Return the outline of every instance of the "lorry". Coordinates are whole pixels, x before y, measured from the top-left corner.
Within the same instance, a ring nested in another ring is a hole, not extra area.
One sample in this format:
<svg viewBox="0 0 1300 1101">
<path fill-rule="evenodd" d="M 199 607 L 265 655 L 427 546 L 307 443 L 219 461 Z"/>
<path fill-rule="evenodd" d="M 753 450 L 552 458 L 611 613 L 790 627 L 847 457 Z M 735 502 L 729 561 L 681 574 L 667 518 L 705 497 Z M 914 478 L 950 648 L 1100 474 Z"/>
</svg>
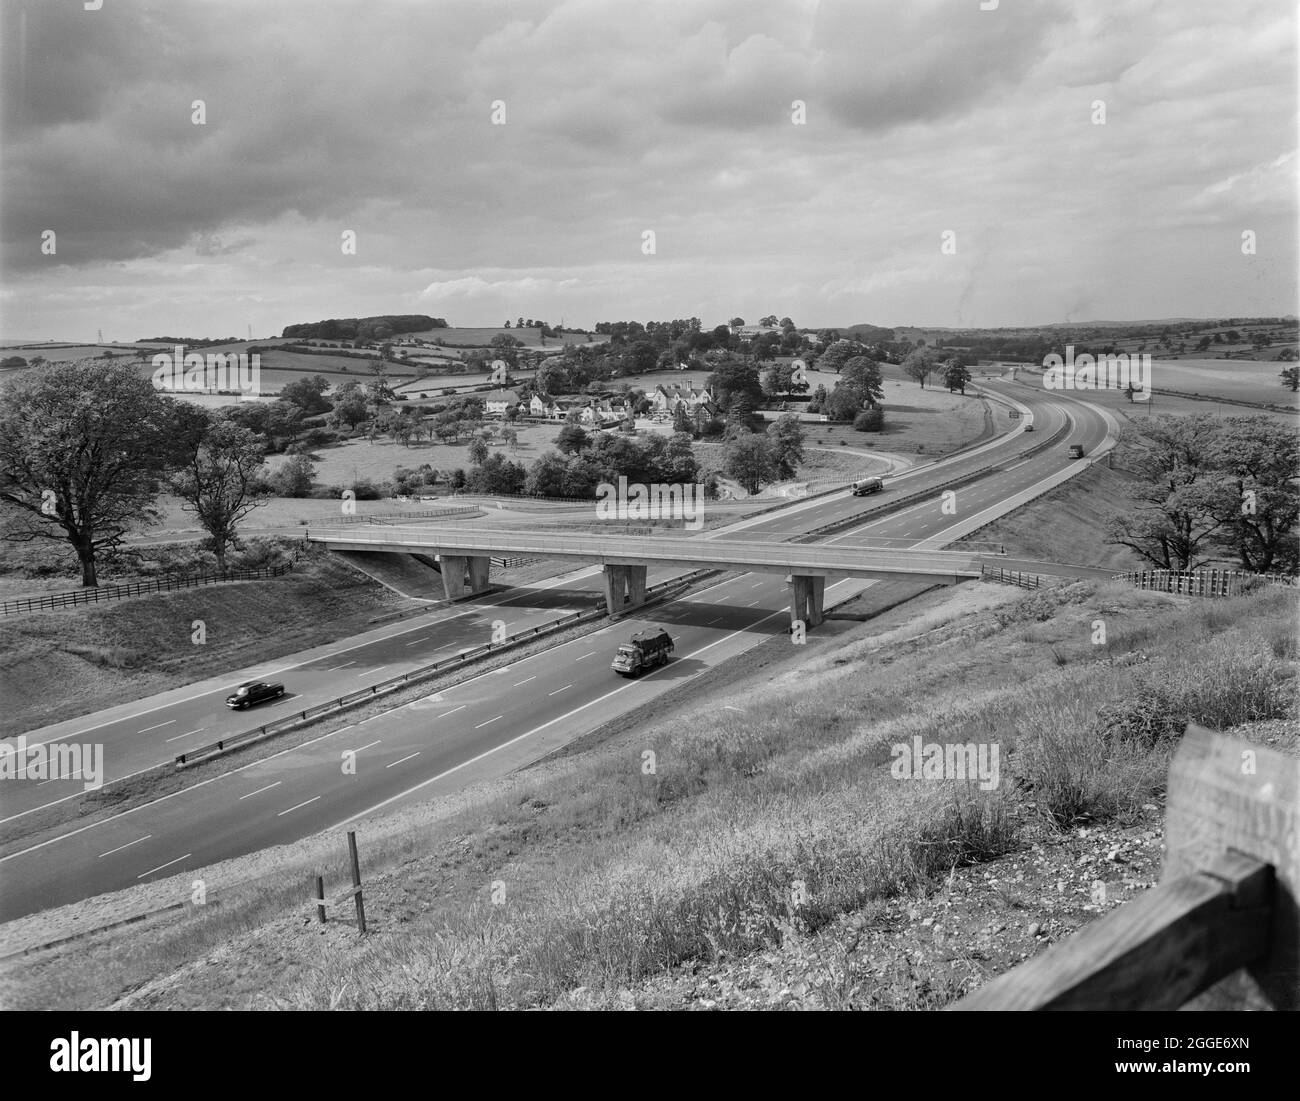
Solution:
<svg viewBox="0 0 1300 1101">
<path fill-rule="evenodd" d="M 243 709 L 254 704 L 283 697 L 285 690 L 283 685 L 264 682 L 251 681 L 240 684 L 235 692 L 226 698 L 226 705 L 233 710 Z"/>
<path fill-rule="evenodd" d="M 883 490 L 883 481 L 877 477 L 873 477 L 855 481 L 852 486 L 852 495 L 857 496 L 863 496 Z"/>
<path fill-rule="evenodd" d="M 674 650 L 673 640 L 666 630 L 662 627 L 634 633 L 628 641 L 620 645 L 610 667 L 621 676 L 635 677 L 643 672 L 666 664 Z"/>
<path fill-rule="evenodd" d="M 1069 457 L 1073 459 L 1079 459 L 1084 457 L 1085 454 L 1083 446 L 1078 444 L 1074 444 L 1069 446 Z"/>
</svg>

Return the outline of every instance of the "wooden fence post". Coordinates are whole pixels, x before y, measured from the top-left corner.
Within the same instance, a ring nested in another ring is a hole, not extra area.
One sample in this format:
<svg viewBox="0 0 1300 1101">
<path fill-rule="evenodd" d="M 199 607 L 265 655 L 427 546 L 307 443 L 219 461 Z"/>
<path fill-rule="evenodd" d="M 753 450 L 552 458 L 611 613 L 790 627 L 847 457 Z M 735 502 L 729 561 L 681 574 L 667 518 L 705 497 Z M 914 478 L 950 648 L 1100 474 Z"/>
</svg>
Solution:
<svg viewBox="0 0 1300 1101">
<path fill-rule="evenodd" d="M 320 924 L 325 924 L 327 920 L 326 916 L 324 886 L 324 881 L 323 876 L 316 876 L 316 898 L 318 902 L 317 910 L 318 912 L 318 920 Z"/>
<path fill-rule="evenodd" d="M 355 833 L 354 831 L 347 831 L 353 885 L 355 892 L 355 906 L 359 933 L 366 934 L 366 928 L 364 908 L 362 896 L 358 854 Z"/>
<path fill-rule="evenodd" d="M 1178 877 L 1205 865 L 1229 848 L 1274 866 L 1276 879 L 1271 949 L 1267 957 L 1245 972 L 1232 976 L 1204 996 L 1209 1003 L 1256 1001 L 1260 992 L 1279 1010 L 1300 1010 L 1300 805 L 1300 759 L 1190 724 L 1170 767 L 1166 819 L 1166 856 L 1161 880 Z"/>
</svg>

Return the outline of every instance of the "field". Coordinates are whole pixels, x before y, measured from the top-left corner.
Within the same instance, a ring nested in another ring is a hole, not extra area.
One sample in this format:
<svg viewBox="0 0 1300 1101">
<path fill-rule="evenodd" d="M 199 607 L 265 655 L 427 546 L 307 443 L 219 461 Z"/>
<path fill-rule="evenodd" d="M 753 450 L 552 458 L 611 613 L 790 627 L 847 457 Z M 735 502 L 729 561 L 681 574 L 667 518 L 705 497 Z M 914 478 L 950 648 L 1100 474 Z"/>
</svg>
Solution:
<svg viewBox="0 0 1300 1101">
<path fill-rule="evenodd" d="M 450 327 L 395 335 L 431 341 L 442 340 L 448 345 L 466 345 L 476 347 L 487 347 L 496 335 L 508 335 L 519 341 L 524 347 L 532 349 L 554 349 L 563 344 L 598 344 L 607 341 L 607 337 L 596 334 L 563 333 L 561 337 L 542 338 L 541 332 L 538 328 Z"/>
</svg>

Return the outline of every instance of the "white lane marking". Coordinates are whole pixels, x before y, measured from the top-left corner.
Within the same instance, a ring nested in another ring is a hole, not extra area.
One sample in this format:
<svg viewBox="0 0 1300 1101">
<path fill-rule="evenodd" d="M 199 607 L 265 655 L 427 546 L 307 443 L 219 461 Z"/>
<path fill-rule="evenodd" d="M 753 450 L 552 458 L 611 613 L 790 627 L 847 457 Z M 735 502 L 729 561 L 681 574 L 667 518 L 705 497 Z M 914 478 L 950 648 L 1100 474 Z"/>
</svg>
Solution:
<svg viewBox="0 0 1300 1101">
<path fill-rule="evenodd" d="M 133 841 L 120 846 L 116 848 L 100 854 L 99 859 L 121 851 L 127 848 L 146 840 L 150 839 L 153 835 L 146 835 Z"/>
<path fill-rule="evenodd" d="M 355 659 L 342 665 L 328 669 L 326 671 L 335 671 L 346 668 L 357 663 Z"/>
<path fill-rule="evenodd" d="M 464 710 L 467 705 L 461 705 L 445 713 L 438 715 L 437 718 L 442 718 L 455 713 L 460 710 Z"/>
<path fill-rule="evenodd" d="M 188 853 L 182 856 L 161 865 L 155 868 L 140 874 L 135 878 L 140 879 L 186 859 L 194 854 Z"/>
<path fill-rule="evenodd" d="M 346 818 L 342 822 L 350 822 L 373 813 L 397 800 L 404 798 L 423 788 L 557 724 L 624 691 L 634 689 L 667 668 L 662 666 L 645 674 L 635 681 L 627 682 L 611 691 L 543 724 L 513 738 L 416 785 Z M 739 629 L 684 656 L 688 660 L 740 635 L 749 633 L 755 627 L 772 619 L 784 616 L 789 612 L 783 611 L 772 613 L 746 628 Z"/>
<path fill-rule="evenodd" d="M 764 583 L 761 581 L 751 585 L 751 588 L 755 587 L 759 587 Z"/>
<path fill-rule="evenodd" d="M 536 675 L 519 682 L 516 682 L 513 686 L 515 687 L 520 686 L 536 679 Z"/>
<path fill-rule="evenodd" d="M 158 729 L 167 725 L 171 725 L 177 721 L 175 718 L 162 723 L 137 731 L 137 733 L 143 733 Z"/>
<path fill-rule="evenodd" d="M 165 740 L 168 743 L 185 738 L 202 731 L 204 728 L 197 728 L 197 729 L 181 735 L 171 737 Z"/>
<path fill-rule="evenodd" d="M 711 620 L 704 625 L 708 626 L 720 621 L 723 617 L 716 617 L 715 619 Z"/>
<path fill-rule="evenodd" d="M 748 607 L 754 607 L 757 603 L 758 605 L 759 601 L 755 601 L 745 606 Z"/>
<path fill-rule="evenodd" d="M 492 719 L 488 720 L 484 723 L 478 724 L 473 729 L 479 729 L 496 721 L 503 717 L 503 715 L 498 715 Z"/>
<path fill-rule="evenodd" d="M 414 640 L 405 644 L 407 646 L 415 645 L 423 642 L 428 640 L 429 636 L 425 636 L 425 637 Z"/>
<path fill-rule="evenodd" d="M 358 753 L 381 743 L 383 739 L 376 739 L 375 741 L 351 751 L 351 752 Z"/>
<path fill-rule="evenodd" d="M 580 661 L 586 658 L 586 657 L 594 655 L 597 651 L 590 651 L 573 660 Z"/>
<path fill-rule="evenodd" d="M 296 805 L 278 813 L 277 816 L 282 816 L 307 805 L 320 799 L 319 795 Z"/>
<path fill-rule="evenodd" d="M 419 750 L 409 755 L 391 763 L 385 766 L 385 768 L 390 768 L 402 763 L 415 757 L 421 754 Z"/>
<path fill-rule="evenodd" d="M 254 791 L 239 797 L 239 801 L 272 789 L 280 785 L 283 781 L 276 781 L 271 784 L 265 786 Z"/>
<path fill-rule="evenodd" d="M 724 705 L 724 709 L 725 709 L 741 713 L 743 713 L 743 709 L 728 705 Z"/>
<path fill-rule="evenodd" d="M 357 676 L 365 676 L 370 675 L 377 672 L 382 669 L 387 667 L 387 665 L 365 670 Z"/>
<path fill-rule="evenodd" d="M 568 689 L 572 687 L 572 683 L 563 687 L 552 692 L 548 693 L 548 696 L 553 696 Z"/>
</svg>

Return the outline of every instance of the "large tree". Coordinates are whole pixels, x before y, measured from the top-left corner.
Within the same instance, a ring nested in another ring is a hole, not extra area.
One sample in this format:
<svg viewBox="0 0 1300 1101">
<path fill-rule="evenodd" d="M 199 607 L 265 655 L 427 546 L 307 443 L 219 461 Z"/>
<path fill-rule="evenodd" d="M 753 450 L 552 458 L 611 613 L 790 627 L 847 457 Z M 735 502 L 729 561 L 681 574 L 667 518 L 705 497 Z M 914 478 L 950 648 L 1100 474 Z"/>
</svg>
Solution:
<svg viewBox="0 0 1300 1101">
<path fill-rule="evenodd" d="M 844 383 L 852 386 L 863 395 L 866 403 L 873 406 L 879 403 L 883 397 L 883 381 L 879 364 L 873 359 L 867 356 L 855 356 L 845 362 L 841 371 L 841 378 Z"/>
<path fill-rule="evenodd" d="M 944 381 L 950 392 L 957 389 L 964 395 L 965 387 L 971 380 L 971 374 L 966 366 L 954 359 L 946 364 L 944 370 Z"/>
<path fill-rule="evenodd" d="M 935 362 L 933 353 L 927 349 L 917 348 L 906 356 L 902 363 L 902 370 L 911 377 L 917 380 L 920 386 L 924 389 L 926 378 L 935 370 Z"/>
<path fill-rule="evenodd" d="M 1221 420 L 1209 414 L 1199 414 L 1190 416 L 1146 418 L 1127 427 L 1120 437 L 1122 462 L 1136 475 L 1136 483 L 1128 492 L 1134 503 L 1133 511 L 1110 516 L 1106 542 L 1128 547 L 1158 568 L 1190 571 L 1210 562 L 1237 495 L 1219 463 Z"/>
<path fill-rule="evenodd" d="M 710 376 L 707 385 L 715 400 L 724 412 L 730 412 L 737 398 L 745 397 L 749 398 L 751 410 L 763 404 L 764 396 L 757 369 L 752 365 L 734 357 L 729 356 L 719 362 Z"/>
<path fill-rule="evenodd" d="M 1236 557 L 1244 569 L 1254 572 L 1295 572 L 1300 563 L 1300 545 L 1297 540 L 1297 525 L 1300 520 L 1300 491 L 1295 482 L 1300 473 L 1300 439 L 1291 426 L 1264 416 L 1227 417 L 1221 439 L 1219 462 L 1235 489 L 1221 534 L 1221 546 Z"/>
<path fill-rule="evenodd" d="M 172 489 L 182 500 L 182 511 L 193 512 L 208 534 L 208 544 L 216 559 L 219 572 L 225 573 L 227 549 L 238 546 L 237 524 L 244 516 L 265 502 L 266 496 L 260 487 L 265 445 L 250 430 L 228 421 L 217 421 L 200 434 L 188 438 L 184 464 L 172 480 Z"/>
<path fill-rule="evenodd" d="M 791 478 L 804 457 L 804 431 L 797 417 L 792 414 L 785 414 L 768 427 L 767 434 L 771 442 L 773 460 L 781 478 Z"/>
<path fill-rule="evenodd" d="M 724 458 L 726 472 L 743 486 L 751 495 L 756 493 L 765 485 L 779 477 L 779 470 L 772 443 L 767 436 L 760 434 L 743 434 L 733 438 L 725 445 Z"/>
<path fill-rule="evenodd" d="M 96 562 L 99 551 L 119 545 L 126 531 L 159 518 L 154 503 L 169 472 L 179 461 L 172 430 L 177 401 L 161 395 L 135 367 L 80 360 L 31 369 L 8 385 L 0 412 L 0 498 L 19 509 L 22 518 L 5 537 L 20 541 L 46 539 L 71 543 L 81 565 L 83 586 L 97 586 Z"/>
</svg>

